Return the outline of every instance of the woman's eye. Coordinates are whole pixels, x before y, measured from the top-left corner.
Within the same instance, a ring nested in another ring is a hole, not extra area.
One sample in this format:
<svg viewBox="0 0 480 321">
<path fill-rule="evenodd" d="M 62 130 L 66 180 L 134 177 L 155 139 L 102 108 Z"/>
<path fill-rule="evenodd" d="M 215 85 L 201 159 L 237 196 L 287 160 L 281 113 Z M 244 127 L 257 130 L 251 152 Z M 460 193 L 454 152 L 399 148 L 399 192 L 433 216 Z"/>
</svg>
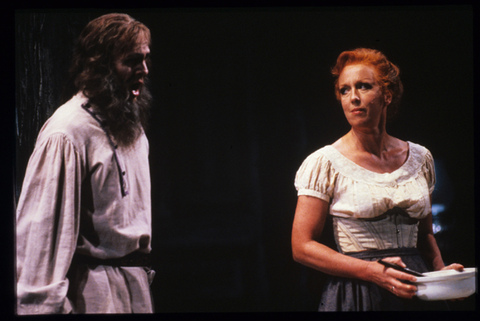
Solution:
<svg viewBox="0 0 480 321">
<path fill-rule="evenodd" d="M 358 85 L 357 88 L 360 89 L 371 89 L 372 87 L 372 85 L 367 83 L 362 83 Z"/>
<path fill-rule="evenodd" d="M 344 88 L 346 87 L 340 89 L 340 93 L 341 95 L 345 95 L 348 91 L 348 88 Z"/>
</svg>

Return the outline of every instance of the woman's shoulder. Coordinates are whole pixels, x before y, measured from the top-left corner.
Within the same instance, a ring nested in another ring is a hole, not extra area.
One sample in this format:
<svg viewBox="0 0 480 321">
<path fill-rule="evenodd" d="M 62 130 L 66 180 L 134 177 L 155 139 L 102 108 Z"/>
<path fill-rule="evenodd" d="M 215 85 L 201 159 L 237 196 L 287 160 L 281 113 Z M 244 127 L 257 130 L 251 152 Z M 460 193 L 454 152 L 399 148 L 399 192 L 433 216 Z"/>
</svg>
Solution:
<svg viewBox="0 0 480 321">
<path fill-rule="evenodd" d="M 309 154 L 306 158 L 305 161 L 329 161 L 335 151 L 335 150 L 332 145 L 326 145 L 322 147 Z"/>
<path fill-rule="evenodd" d="M 338 171 L 335 164 L 339 162 L 338 161 L 339 155 L 335 148 L 330 145 L 326 145 L 311 153 L 304 159 L 298 170 L 298 173 L 304 175 L 313 175 L 318 176 L 320 172 L 323 175 L 334 175 Z"/>
<path fill-rule="evenodd" d="M 424 155 L 428 153 L 430 153 L 429 149 L 424 146 L 420 144 L 409 141 L 407 142 L 409 146 L 409 147 L 411 150 L 412 151 L 423 154 Z"/>
<path fill-rule="evenodd" d="M 414 142 L 408 141 L 409 147 L 409 163 L 410 167 L 419 170 L 425 166 L 429 167 L 433 167 L 434 161 L 433 157 L 429 149 L 422 145 Z"/>
</svg>

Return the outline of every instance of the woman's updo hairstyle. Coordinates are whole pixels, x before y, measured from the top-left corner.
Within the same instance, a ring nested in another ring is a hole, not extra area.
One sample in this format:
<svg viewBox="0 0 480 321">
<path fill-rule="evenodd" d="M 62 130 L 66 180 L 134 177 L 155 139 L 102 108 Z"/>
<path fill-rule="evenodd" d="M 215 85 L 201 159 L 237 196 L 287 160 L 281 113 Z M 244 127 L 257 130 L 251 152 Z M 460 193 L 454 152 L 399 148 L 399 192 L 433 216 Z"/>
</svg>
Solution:
<svg viewBox="0 0 480 321">
<path fill-rule="evenodd" d="M 399 68 L 388 60 L 384 54 L 377 50 L 364 48 L 359 48 L 354 50 L 342 52 L 337 59 L 335 66 L 331 70 L 332 74 L 335 78 L 335 93 L 338 100 L 341 98 L 340 91 L 338 84 L 338 80 L 339 76 L 345 67 L 349 65 L 362 64 L 374 67 L 376 80 L 382 89 L 383 93 L 389 92 L 391 94 L 392 98 L 391 102 L 387 109 L 387 119 L 392 119 L 397 114 L 402 94 L 403 94 L 403 85 L 399 76 L 400 72 Z"/>
</svg>

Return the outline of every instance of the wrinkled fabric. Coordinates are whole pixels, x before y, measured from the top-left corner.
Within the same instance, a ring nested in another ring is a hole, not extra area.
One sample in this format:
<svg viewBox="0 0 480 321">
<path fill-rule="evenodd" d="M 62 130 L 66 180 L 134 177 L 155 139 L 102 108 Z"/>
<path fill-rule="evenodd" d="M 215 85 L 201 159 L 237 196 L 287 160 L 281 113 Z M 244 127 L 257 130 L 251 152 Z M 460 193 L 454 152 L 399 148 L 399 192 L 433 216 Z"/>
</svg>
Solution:
<svg viewBox="0 0 480 321">
<path fill-rule="evenodd" d="M 75 313 L 80 301 L 85 301 L 84 305 L 89 312 L 131 312 L 132 300 L 139 298 L 147 301 L 145 311 L 152 309 L 150 295 L 147 271 L 141 268 L 122 268 L 100 267 L 85 270 L 80 279 L 76 278 L 74 284 L 67 278 L 74 252 L 102 259 L 122 257 L 134 251 L 139 251 L 147 253 L 151 251 L 151 215 L 150 178 L 148 158 L 148 141 L 144 134 L 129 148 L 117 147 L 118 165 L 113 150 L 105 133 L 97 121 L 80 106 L 88 100 L 81 94 L 77 94 L 69 102 L 58 108 L 41 129 L 35 147 L 28 164 L 17 209 L 16 240 L 17 314 Z M 76 293 L 76 302 L 66 296 L 82 281 L 85 286 L 82 291 Z M 113 302 L 116 295 L 121 292 L 120 304 Z M 128 195 L 122 195 L 121 182 Z M 92 295 L 94 290 L 103 295 Z M 71 273 L 78 276 L 78 270 Z M 111 287 L 102 287 L 108 283 Z"/>
<path fill-rule="evenodd" d="M 362 280 L 330 276 L 322 292 L 319 308 L 319 312 L 334 311 L 435 311 L 449 310 L 448 304 L 444 301 L 423 301 L 415 297 L 411 299 L 405 299 L 398 297 L 389 291 L 380 287 L 373 283 Z M 408 267 L 416 271 L 423 272 L 428 272 L 427 264 L 423 261 L 418 250 L 410 248 L 400 248 L 402 249 L 384 250 L 376 250 L 352 253 L 347 255 L 369 261 L 374 261 L 386 257 L 399 256 Z"/>
<path fill-rule="evenodd" d="M 418 231 L 419 220 L 409 217 L 407 213 L 398 208 L 395 208 L 373 219 L 356 219 L 337 217 L 333 216 L 333 226 L 334 236 L 338 243 L 338 249 L 341 253 L 358 252 L 356 251 L 412 247 L 417 247 Z"/>
<path fill-rule="evenodd" d="M 330 203 L 329 212 L 332 218 L 334 238 L 339 252 L 365 260 L 375 260 L 382 257 L 393 256 L 400 256 L 409 268 L 423 272 L 427 271 L 427 267 L 416 248 L 417 244 L 419 220 L 426 217 L 431 211 L 430 196 L 435 186 L 435 172 L 433 157 L 426 148 L 408 141 L 409 151 L 407 159 L 401 167 L 390 173 L 378 173 L 365 169 L 347 158 L 332 146 L 328 145 L 309 155 L 299 168 L 295 180 L 295 186 L 299 195 L 305 195 L 319 198 Z M 401 299 L 373 283 L 356 279 L 330 276 L 323 290 L 320 304 L 319 311 L 393 311 L 416 310 L 440 310 L 445 308 L 445 303 L 426 303 L 418 299 L 410 300 Z"/>
<path fill-rule="evenodd" d="M 296 174 L 295 185 L 299 195 L 306 195 L 320 198 L 330 203 L 329 212 L 334 218 L 334 234 L 340 252 L 346 253 L 372 249 L 383 249 L 401 247 L 415 247 L 418 233 L 418 221 L 431 213 L 430 195 L 435 185 L 435 175 L 434 162 L 430 152 L 424 147 L 408 141 L 409 149 L 409 154 L 407 159 L 401 167 L 391 173 L 378 173 L 365 169 L 347 158 L 332 146 L 328 145 L 309 155 L 300 167 Z M 406 215 L 398 215 L 397 210 Z M 393 211 L 393 215 L 385 215 Z"/>
<path fill-rule="evenodd" d="M 153 304 L 149 287 L 150 283 L 148 275 L 150 271 L 142 267 L 118 267 L 99 265 L 93 265 L 81 264 L 73 267 L 73 271 L 69 272 L 70 288 L 68 295 L 69 299 L 74 303 L 75 309 L 74 313 L 83 313 L 87 314 L 96 313 L 153 313 Z"/>
</svg>

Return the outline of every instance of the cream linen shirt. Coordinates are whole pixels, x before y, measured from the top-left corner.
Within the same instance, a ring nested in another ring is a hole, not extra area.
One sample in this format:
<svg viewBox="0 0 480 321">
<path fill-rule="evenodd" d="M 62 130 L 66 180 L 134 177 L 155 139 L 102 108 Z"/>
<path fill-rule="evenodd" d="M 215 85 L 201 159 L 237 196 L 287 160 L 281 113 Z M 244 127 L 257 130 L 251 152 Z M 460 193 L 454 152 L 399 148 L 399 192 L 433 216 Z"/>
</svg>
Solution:
<svg viewBox="0 0 480 321">
<path fill-rule="evenodd" d="M 17 209 L 16 242 L 17 314 L 69 313 L 76 305 L 67 298 L 67 290 L 71 291 L 66 275 L 75 252 L 99 258 L 118 258 L 137 250 L 148 253 L 151 249 L 151 211 L 150 178 L 148 158 L 148 141 L 144 134 L 129 148 L 117 147 L 118 165 L 115 159 L 114 150 L 101 126 L 82 106 L 88 100 L 81 94 L 77 94 L 69 102 L 58 108 L 41 129 L 35 147 L 28 164 Z M 87 271 L 80 282 L 84 293 L 76 293 L 77 297 L 83 296 L 85 312 L 119 312 L 118 307 L 129 310 L 124 303 L 130 299 L 124 297 L 119 301 L 117 293 L 134 294 L 139 289 L 127 289 L 136 282 L 147 289 L 142 290 L 151 302 L 146 273 L 142 268 L 127 268 L 113 271 L 111 267 L 101 267 Z"/>
<path fill-rule="evenodd" d="M 344 253 L 375 249 L 386 249 L 404 247 L 416 247 L 418 230 L 418 220 L 424 218 L 431 212 L 430 195 L 434 191 L 435 179 L 434 161 L 431 154 L 425 147 L 408 141 L 409 153 L 406 162 L 399 168 L 391 173 L 376 173 L 362 167 L 347 158 L 332 146 L 328 145 L 316 151 L 307 157 L 297 172 L 295 180 L 295 186 L 299 195 L 306 195 L 319 198 L 330 203 L 329 212 L 333 217 L 334 235 L 339 251 Z"/>
</svg>

